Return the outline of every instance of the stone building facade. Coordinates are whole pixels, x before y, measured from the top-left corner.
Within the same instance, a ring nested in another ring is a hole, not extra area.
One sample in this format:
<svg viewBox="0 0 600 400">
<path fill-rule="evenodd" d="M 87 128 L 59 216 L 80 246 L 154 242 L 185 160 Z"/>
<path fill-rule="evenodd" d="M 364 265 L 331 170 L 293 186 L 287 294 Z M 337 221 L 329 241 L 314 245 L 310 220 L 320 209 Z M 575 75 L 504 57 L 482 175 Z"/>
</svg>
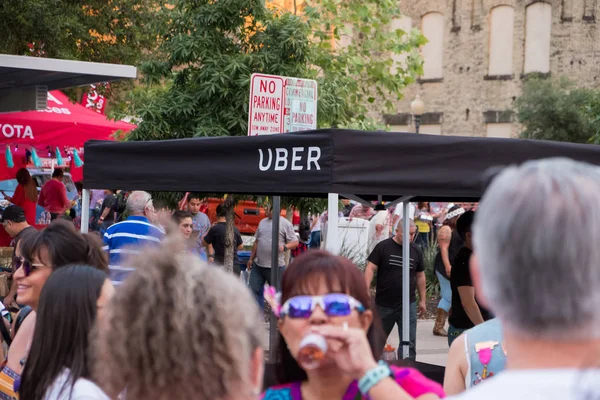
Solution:
<svg viewBox="0 0 600 400">
<path fill-rule="evenodd" d="M 514 112 L 514 102 L 521 92 L 524 77 L 534 72 L 546 77 L 566 76 L 579 86 L 600 88 L 600 0 L 402 0 L 400 6 L 404 17 L 394 25 L 404 29 L 419 28 L 430 41 L 421 49 L 425 62 L 425 72 L 419 81 L 405 90 L 405 99 L 397 103 L 398 114 L 382 116 L 394 131 L 415 131 L 410 112 L 410 103 L 418 93 L 425 104 L 425 113 L 422 118 L 421 133 L 449 135 L 506 137 L 518 137 L 519 129 Z"/>
</svg>

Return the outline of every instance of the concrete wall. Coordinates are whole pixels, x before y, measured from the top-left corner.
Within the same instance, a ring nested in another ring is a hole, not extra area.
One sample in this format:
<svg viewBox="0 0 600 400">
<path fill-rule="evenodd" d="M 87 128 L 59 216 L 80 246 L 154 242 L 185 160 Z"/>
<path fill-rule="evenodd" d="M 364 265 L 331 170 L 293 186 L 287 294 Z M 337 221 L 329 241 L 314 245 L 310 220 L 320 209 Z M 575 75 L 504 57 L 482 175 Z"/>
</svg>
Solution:
<svg viewBox="0 0 600 400">
<path fill-rule="evenodd" d="M 482 136 L 506 136 L 510 127 L 511 136 L 518 136 L 519 128 L 512 113 L 514 101 L 521 93 L 523 76 L 530 71 L 547 72 L 549 77 L 566 76 L 581 86 L 600 88 L 600 32 L 597 20 L 600 9 L 600 2 L 596 0 L 547 0 L 543 2 L 531 0 L 404 0 L 399 2 L 402 12 L 410 19 L 412 27 L 421 28 L 434 41 L 422 49 L 426 60 L 425 73 L 422 79 L 405 90 L 405 99 L 397 103 L 398 115 L 384 118 L 394 125 L 406 125 L 391 121 L 404 120 L 410 126 L 410 103 L 418 92 L 427 107 L 422 123 L 428 133 L 447 135 Z M 439 46 L 440 37 L 442 41 L 441 52 Z"/>
</svg>

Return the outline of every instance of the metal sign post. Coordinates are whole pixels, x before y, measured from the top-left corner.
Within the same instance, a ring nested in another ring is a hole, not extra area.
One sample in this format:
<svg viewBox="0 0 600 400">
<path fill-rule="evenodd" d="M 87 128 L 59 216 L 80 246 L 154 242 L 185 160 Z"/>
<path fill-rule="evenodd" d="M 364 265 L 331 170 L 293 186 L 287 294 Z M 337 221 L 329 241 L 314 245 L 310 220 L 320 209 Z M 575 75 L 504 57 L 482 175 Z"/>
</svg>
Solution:
<svg viewBox="0 0 600 400">
<path fill-rule="evenodd" d="M 273 196 L 272 201 L 272 244 L 271 249 L 272 253 L 271 258 L 271 285 L 275 287 L 277 291 L 281 290 L 280 286 L 279 259 L 279 231 L 281 207 L 280 196 Z M 270 316 L 269 339 L 269 362 L 272 363 L 276 362 L 275 356 L 277 341 L 277 319 L 272 312 Z"/>
<path fill-rule="evenodd" d="M 90 206 L 89 208 L 90 200 L 90 189 L 82 189 L 82 200 L 81 221 L 81 225 L 80 229 L 82 233 L 88 233 L 90 213 Z"/>
</svg>

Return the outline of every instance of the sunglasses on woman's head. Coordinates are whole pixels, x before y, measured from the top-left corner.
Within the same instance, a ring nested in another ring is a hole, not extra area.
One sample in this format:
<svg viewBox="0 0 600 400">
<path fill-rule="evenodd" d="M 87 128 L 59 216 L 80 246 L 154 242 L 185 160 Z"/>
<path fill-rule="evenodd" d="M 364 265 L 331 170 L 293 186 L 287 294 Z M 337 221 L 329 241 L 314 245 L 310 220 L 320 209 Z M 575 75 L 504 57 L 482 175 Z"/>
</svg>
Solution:
<svg viewBox="0 0 600 400">
<path fill-rule="evenodd" d="M 330 317 L 349 316 L 354 308 L 359 312 L 365 311 L 365 307 L 357 300 L 347 294 L 335 293 L 322 296 L 296 296 L 289 299 L 284 303 L 281 309 L 280 317 L 287 316 L 291 318 L 302 318 L 306 319 L 310 317 L 317 305 Z"/>
<path fill-rule="evenodd" d="M 12 265 L 13 273 L 17 271 L 18 269 L 22 267 L 23 269 L 24 275 L 27 277 L 34 271 L 39 267 L 43 267 L 45 265 L 41 264 L 32 263 L 28 261 L 15 256 L 12 261 Z"/>
</svg>

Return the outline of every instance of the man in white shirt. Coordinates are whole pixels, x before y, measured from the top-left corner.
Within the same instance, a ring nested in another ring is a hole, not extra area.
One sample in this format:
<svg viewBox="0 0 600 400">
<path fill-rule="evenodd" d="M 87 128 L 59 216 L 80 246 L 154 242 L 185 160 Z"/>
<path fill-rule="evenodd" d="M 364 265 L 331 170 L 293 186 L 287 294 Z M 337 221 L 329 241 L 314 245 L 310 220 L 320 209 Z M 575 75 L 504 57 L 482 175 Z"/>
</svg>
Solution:
<svg viewBox="0 0 600 400">
<path fill-rule="evenodd" d="M 369 222 L 368 243 L 368 253 L 370 254 L 378 243 L 390 237 L 390 226 L 391 218 L 390 214 L 388 210 L 379 210 L 375 215 Z"/>
<path fill-rule="evenodd" d="M 398 203 L 400 204 L 397 204 L 394 212 L 393 221 L 392 226 L 393 224 L 393 230 L 394 232 L 398 229 L 397 224 L 399 220 L 403 219 L 403 203 Z M 409 220 L 413 220 L 414 222 L 414 217 L 416 208 L 415 203 L 409 203 Z"/>
<path fill-rule="evenodd" d="M 263 309 L 264 302 L 263 293 L 265 283 L 272 285 L 276 285 L 271 280 L 271 267 L 277 267 L 281 270 L 279 276 L 281 278 L 285 264 L 285 252 L 296 248 L 300 242 L 294 231 L 293 226 L 287 219 L 283 217 L 279 218 L 279 239 L 278 266 L 272 266 L 272 238 L 273 222 L 272 218 L 273 212 L 271 205 L 266 210 L 266 218 L 260 221 L 255 234 L 255 239 L 250 258 L 247 264 L 248 271 L 250 272 L 249 283 L 250 288 L 254 294 L 261 309 Z"/>
<path fill-rule="evenodd" d="M 480 203 L 473 228 L 474 253 L 471 259 L 472 276 L 480 299 L 485 301 L 500 320 L 503 332 L 503 343 L 482 343 L 481 349 L 499 345 L 507 355 L 507 370 L 481 382 L 472 389 L 451 399 L 572 400 L 600 398 L 600 245 L 600 206 L 600 168 L 566 159 L 544 159 L 505 169 L 492 183 Z M 480 359 L 485 361 L 485 353 L 481 352 Z"/>
</svg>

